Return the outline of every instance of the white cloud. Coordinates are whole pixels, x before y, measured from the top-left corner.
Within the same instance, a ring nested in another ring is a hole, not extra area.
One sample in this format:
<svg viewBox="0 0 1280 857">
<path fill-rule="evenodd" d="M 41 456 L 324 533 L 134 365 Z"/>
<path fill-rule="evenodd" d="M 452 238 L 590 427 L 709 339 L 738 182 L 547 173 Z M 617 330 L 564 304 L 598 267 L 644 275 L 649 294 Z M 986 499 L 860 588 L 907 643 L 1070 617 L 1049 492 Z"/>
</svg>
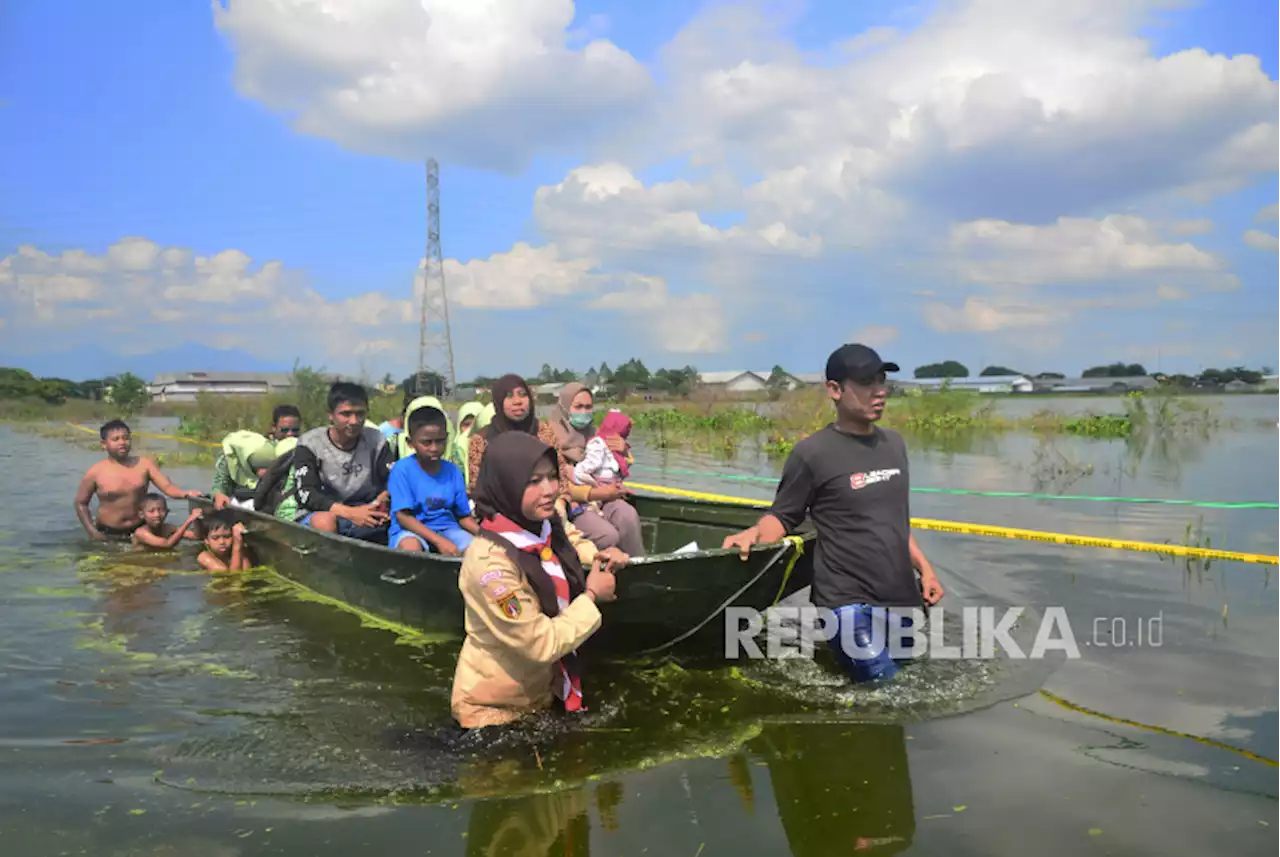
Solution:
<svg viewBox="0 0 1280 857">
<path fill-rule="evenodd" d="M 1055 323 L 1055 314 L 1045 306 L 1030 303 L 994 302 L 981 297 L 970 297 L 958 308 L 939 302 L 926 304 L 923 311 L 925 321 L 933 330 L 944 333 L 987 333 L 1010 329 L 1049 327 Z"/>
<path fill-rule="evenodd" d="M 1169 301 L 1178 301 L 1185 300 L 1190 296 L 1186 289 L 1170 284 L 1162 284 L 1157 287 L 1156 295 L 1160 300 Z"/>
<path fill-rule="evenodd" d="M 353 349 L 354 353 L 361 356 L 383 354 L 389 352 L 393 352 L 404 347 L 404 343 L 389 339 L 376 339 L 372 340 L 363 340 L 357 343 Z"/>
<path fill-rule="evenodd" d="M 1190 236 L 1210 233 L 1214 231 L 1215 225 L 1211 219 L 1205 218 L 1175 221 L 1167 225 L 1167 231 L 1174 236 Z"/>
<path fill-rule="evenodd" d="M 680 181 L 644 185 L 624 166 L 614 163 L 578 167 L 557 185 L 538 188 L 534 198 L 534 218 L 542 232 L 574 254 L 609 254 L 616 256 L 686 249 L 720 252 L 813 256 L 822 251 L 821 237 L 797 234 L 778 219 L 754 226 L 735 225 L 722 230 L 705 222 L 699 212 L 719 208 L 734 201 L 733 189 Z"/>
<path fill-rule="evenodd" d="M 899 336 L 899 329 L 893 326 L 879 325 L 869 325 L 861 328 L 853 334 L 851 341 L 861 343 L 874 348 L 881 348 L 893 342 Z"/>
<path fill-rule="evenodd" d="M 1249 229 L 1243 235 L 1243 240 L 1245 244 L 1257 250 L 1275 253 L 1280 247 L 1280 242 L 1276 236 L 1254 229 Z"/>
<path fill-rule="evenodd" d="M 708 292 L 679 295 L 670 294 L 665 280 L 659 277 L 632 275 L 618 279 L 619 289 L 602 295 L 589 303 L 588 308 L 599 310 L 616 310 L 638 320 L 647 336 L 664 351 L 675 354 L 719 353 L 726 350 L 728 341 L 728 326 L 725 307 L 717 296 Z"/>
<path fill-rule="evenodd" d="M 164 248 L 144 238 L 131 237 L 118 242 L 99 255 L 76 249 L 55 256 L 29 245 L 0 260 L 0 316 L 21 322 L 23 352 L 47 351 L 47 330 L 80 327 L 89 321 L 113 319 L 113 326 L 84 329 L 83 340 L 106 340 L 121 351 L 140 353 L 185 342 L 245 350 L 263 359 L 351 362 L 373 358 L 398 370 L 412 363 L 417 354 L 419 309 L 423 279 L 421 264 L 405 299 L 378 290 L 332 299 L 314 290 L 306 274 L 273 261 L 258 264 L 241 250 L 227 249 L 204 257 L 184 248 Z M 680 354 L 717 352 L 726 348 L 728 325 L 720 298 L 711 292 L 673 293 L 664 279 L 600 268 L 592 257 L 566 257 L 554 243 L 540 247 L 518 244 L 510 251 L 463 263 L 446 258 L 444 268 L 455 325 L 463 314 L 504 309 L 525 310 L 558 303 L 573 312 L 604 311 L 584 323 L 607 326 L 623 319 L 664 351 Z M 126 313 L 120 304 L 123 298 L 133 310 Z"/>
<path fill-rule="evenodd" d="M 648 325 L 663 350 L 675 354 L 697 354 L 720 353 L 727 349 L 727 327 L 723 304 L 716 296 L 706 293 L 697 293 L 689 295 L 672 297 L 661 308 L 651 310 L 648 315 Z"/>
<path fill-rule="evenodd" d="M 508 251 L 463 263 L 452 260 L 444 260 L 444 275 L 451 303 L 460 307 L 476 309 L 517 309 L 537 306 L 551 299 L 564 297 L 588 290 L 603 278 L 592 272 L 597 263 L 592 258 L 563 258 L 555 243 L 537 247 L 521 242 Z M 415 289 L 415 296 L 420 295 L 422 275 L 420 271 Z"/>
<path fill-rule="evenodd" d="M 750 8 L 715 9 L 686 28 L 663 53 L 671 93 L 645 142 L 674 157 L 687 152 L 698 162 L 736 161 L 768 178 L 802 175 L 825 189 L 822 209 L 843 208 L 850 217 L 879 217 L 863 203 L 879 192 L 966 220 L 981 217 L 1029 221 L 1087 211 L 1139 196 L 1177 191 L 1226 192 L 1276 168 L 1277 88 L 1252 55 L 1229 58 L 1194 49 L 1158 58 L 1137 34 L 1155 3 L 1112 4 L 1097 0 L 1066 4 L 1043 0 L 976 0 L 945 5 L 917 30 L 890 39 L 874 51 L 835 58 L 802 54 L 782 35 L 787 21 L 771 22 Z"/>
<path fill-rule="evenodd" d="M 239 249 L 229 249 L 202 257 L 185 248 L 164 248 L 144 237 L 123 238 L 99 254 L 73 249 L 54 256 L 27 244 L 0 260 L 0 310 L 19 321 L 28 345 L 47 345 L 48 331 L 76 327 L 92 320 L 113 320 L 112 325 L 85 331 L 83 339 L 106 338 L 121 349 L 143 354 L 148 348 L 193 341 L 216 347 L 233 347 L 288 358 L 333 344 L 339 352 L 350 349 L 346 337 L 351 330 L 410 324 L 414 319 L 412 303 L 372 292 L 331 301 L 307 286 L 305 275 L 273 260 L 258 264 Z"/>
<path fill-rule="evenodd" d="M 1255 222 L 1272 222 L 1280 219 L 1280 204 L 1273 203 L 1260 209 L 1255 216 Z"/>
<path fill-rule="evenodd" d="M 574 46 L 569 30 L 576 10 L 569 0 L 277 0 L 228 0 L 214 6 L 214 20 L 235 51 L 235 81 L 241 92 L 288 116 L 296 129 L 364 151 L 422 161 L 431 154 L 445 161 L 511 170 L 522 167 L 533 154 L 572 148 L 583 136 L 620 118 L 651 89 L 650 73 L 632 57 L 604 38 Z"/>
<path fill-rule="evenodd" d="M 1069 282 L 1092 282 L 1157 272 L 1218 272 L 1226 263 L 1188 243 L 1164 244 L 1155 225 L 1137 216 L 1113 215 L 1099 220 L 1060 218 L 1052 225 L 1038 226 L 991 220 L 974 221 L 955 225 L 951 232 L 950 247 L 958 256 L 955 266 L 961 277 L 973 283 L 1008 286 L 1028 286 Z"/>
</svg>

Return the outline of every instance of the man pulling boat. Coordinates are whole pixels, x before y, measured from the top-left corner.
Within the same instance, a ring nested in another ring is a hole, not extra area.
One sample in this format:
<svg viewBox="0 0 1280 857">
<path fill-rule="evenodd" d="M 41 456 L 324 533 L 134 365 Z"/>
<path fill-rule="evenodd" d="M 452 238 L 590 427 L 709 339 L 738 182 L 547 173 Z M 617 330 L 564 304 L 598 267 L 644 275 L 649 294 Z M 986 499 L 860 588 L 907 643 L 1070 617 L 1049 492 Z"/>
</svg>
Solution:
<svg viewBox="0 0 1280 857">
<path fill-rule="evenodd" d="M 773 505 L 755 526 L 724 539 L 723 548 L 739 547 L 745 560 L 754 544 L 779 542 L 809 517 L 817 531 L 811 599 L 816 606 L 834 611 L 840 628 L 828 641 L 837 660 L 855 682 L 892 678 L 898 667 L 887 651 L 888 609 L 935 605 L 945 594 L 930 563 L 918 546 L 910 528 L 908 456 L 904 440 L 898 432 L 875 425 L 882 417 L 887 393 L 887 373 L 900 371 L 896 364 L 882 360 L 874 350 L 862 344 L 846 344 L 831 354 L 826 365 L 826 389 L 836 409 L 836 421 L 796 444 L 786 460 Z M 847 651 L 841 640 L 851 640 L 861 652 Z"/>
</svg>

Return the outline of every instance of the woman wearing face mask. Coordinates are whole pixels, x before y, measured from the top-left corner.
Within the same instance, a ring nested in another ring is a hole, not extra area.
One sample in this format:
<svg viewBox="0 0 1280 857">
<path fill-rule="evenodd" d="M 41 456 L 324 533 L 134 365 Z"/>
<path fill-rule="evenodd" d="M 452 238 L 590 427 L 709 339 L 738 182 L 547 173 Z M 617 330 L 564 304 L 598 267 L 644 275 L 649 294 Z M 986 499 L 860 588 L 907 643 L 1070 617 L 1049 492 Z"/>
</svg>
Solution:
<svg viewBox="0 0 1280 857">
<path fill-rule="evenodd" d="M 563 482 L 568 498 L 568 517 L 599 549 L 618 547 L 631 556 L 641 556 L 643 549 L 640 519 L 634 507 L 625 500 L 628 490 L 618 483 L 595 486 L 573 484 L 571 479 Z M 587 443 L 595 433 L 593 395 L 585 385 L 575 382 L 565 385 L 559 395 L 556 418 L 553 424 L 556 448 L 571 468 L 584 457 Z M 625 441 L 616 434 L 605 439 L 611 451 L 627 454 Z"/>
<path fill-rule="evenodd" d="M 596 603 L 614 600 L 615 570 L 630 559 L 619 550 L 598 551 L 577 529 L 563 521 L 555 507 L 561 491 L 555 450 L 525 432 L 508 432 L 491 441 L 474 491 L 481 532 L 465 552 L 458 583 L 466 605 L 466 637 L 457 663 L 452 692 L 452 712 L 463 729 L 506 724 L 556 705 L 568 712 L 584 709 L 583 685 L 576 650 L 600 628 L 601 616 Z"/>
</svg>

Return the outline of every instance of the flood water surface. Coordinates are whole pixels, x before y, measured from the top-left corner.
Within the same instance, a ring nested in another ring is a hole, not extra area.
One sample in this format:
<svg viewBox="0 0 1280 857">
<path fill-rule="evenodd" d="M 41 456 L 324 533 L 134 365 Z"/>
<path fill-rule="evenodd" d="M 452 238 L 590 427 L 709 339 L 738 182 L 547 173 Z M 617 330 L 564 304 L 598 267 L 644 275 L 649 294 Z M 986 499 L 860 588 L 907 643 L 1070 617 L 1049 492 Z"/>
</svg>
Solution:
<svg viewBox="0 0 1280 857">
<path fill-rule="evenodd" d="M 1023 605 L 1033 620 L 1059 607 L 1070 622 L 1080 656 L 1045 660 L 933 661 L 909 667 L 892 687 L 871 691 L 845 685 L 823 650 L 773 661 L 666 658 L 599 666 L 586 678 L 591 710 L 569 726 L 551 716 L 477 746 L 450 729 L 448 699 L 457 641 L 432 642 L 315 599 L 271 574 L 210 575 L 197 571 L 191 551 L 143 557 L 88 543 L 70 506 L 77 479 L 98 454 L 0 425 L 0 592 L 4 625 L 0 650 L 0 845 L 5 855 L 243 855 L 266 854 L 558 855 L 1133 854 L 1274 853 L 1277 824 L 1277 604 L 1274 568 L 921 531 L 916 536 L 938 569 L 957 623 L 962 605 Z M 1250 418 L 1228 434 L 1137 450 L 1121 442 L 1056 441 L 1011 435 L 949 452 L 913 450 L 912 486 L 956 490 L 1276 502 L 1276 430 Z M 1196 540 L 1235 550 L 1276 554 L 1276 511 L 916 493 L 913 515 L 1154 542 Z M 645 450 L 639 438 L 637 481 L 764 499 L 776 464 L 746 452 L 734 460 Z M 1275 419 L 1275 397 L 1249 397 L 1236 407 Z M 173 469 L 180 486 L 208 488 L 205 470 Z M 1025 645 L 1035 633 L 1034 621 L 1014 634 Z"/>
</svg>

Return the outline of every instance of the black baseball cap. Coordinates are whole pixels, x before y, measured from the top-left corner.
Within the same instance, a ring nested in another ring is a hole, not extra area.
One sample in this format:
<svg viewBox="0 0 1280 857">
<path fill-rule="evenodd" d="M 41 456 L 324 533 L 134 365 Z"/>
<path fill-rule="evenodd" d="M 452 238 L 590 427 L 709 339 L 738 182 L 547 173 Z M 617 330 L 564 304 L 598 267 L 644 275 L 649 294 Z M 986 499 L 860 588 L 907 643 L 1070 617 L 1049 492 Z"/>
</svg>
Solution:
<svg viewBox="0 0 1280 857">
<path fill-rule="evenodd" d="M 841 346 L 829 356 L 826 366 L 826 380 L 839 383 L 849 380 L 865 381 L 874 378 L 881 372 L 897 372 L 901 370 L 897 364 L 884 361 L 875 350 L 865 345 L 854 343 Z"/>
</svg>

